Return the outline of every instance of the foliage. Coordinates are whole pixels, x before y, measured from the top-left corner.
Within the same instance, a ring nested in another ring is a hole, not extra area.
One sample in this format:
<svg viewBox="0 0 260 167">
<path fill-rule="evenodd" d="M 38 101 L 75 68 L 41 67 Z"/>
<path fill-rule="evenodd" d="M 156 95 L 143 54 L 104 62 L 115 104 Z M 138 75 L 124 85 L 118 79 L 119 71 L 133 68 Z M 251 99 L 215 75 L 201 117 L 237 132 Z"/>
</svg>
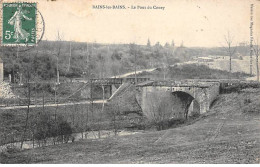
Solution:
<svg viewBox="0 0 260 167">
<path fill-rule="evenodd" d="M 259 97 L 260 99 L 259 93 L 259 89 L 254 89 L 250 88 L 252 89 L 246 89 L 242 92 L 247 92 L 247 95 L 242 98 L 244 98 L 241 106 L 241 104 L 240 103 L 242 110 L 242 112 L 246 114 L 260 114 L 260 106 Z"/>
<path fill-rule="evenodd" d="M 32 159 L 31 158 L 30 156 L 26 155 L 18 155 L 16 154 L 21 152 L 21 150 L 20 149 L 13 147 L 15 148 L 11 147 L 7 147 L 7 149 L 1 152 L 0 155 L 0 163 L 5 164 L 13 164 L 14 162 L 13 160 L 11 162 L 11 159 L 16 159 L 15 160 L 15 163 L 30 163 Z"/>
<path fill-rule="evenodd" d="M 221 83 L 220 92 L 223 93 L 241 92 L 242 91 L 249 88 L 260 88 L 260 84 L 256 82 L 234 82 L 229 84 L 227 83 Z"/>
<path fill-rule="evenodd" d="M 163 73 L 166 72 L 166 78 L 171 79 L 177 80 L 186 79 L 228 79 L 229 75 L 229 72 L 221 70 L 213 69 L 210 68 L 204 65 L 188 64 L 184 64 L 186 65 L 178 65 L 170 66 L 166 67 L 166 69 L 161 68 L 157 68 L 155 71 L 151 72 L 145 72 L 137 75 L 140 76 L 145 77 L 156 78 L 158 79 L 163 78 Z M 246 77 L 249 77 L 249 74 L 247 74 L 239 72 L 234 72 L 236 73 L 232 73 L 232 79 L 242 79 Z"/>
<path fill-rule="evenodd" d="M 51 116 L 48 112 L 43 112 L 45 113 L 38 113 L 40 114 L 37 121 L 33 123 L 34 125 L 31 126 L 33 132 L 34 132 L 36 141 L 37 140 L 45 140 L 50 137 L 64 136 L 67 137 L 71 135 L 72 133 L 72 129 L 69 123 L 62 118 L 59 115 L 55 121 L 55 118 Z"/>
<path fill-rule="evenodd" d="M 137 69 L 149 68 L 154 67 L 159 67 L 165 64 L 168 66 L 176 63 L 191 60 L 195 57 L 213 55 L 221 55 L 228 56 L 223 48 L 218 47 L 216 48 L 198 48 L 176 47 L 173 40 L 170 45 L 167 41 L 163 47 L 159 42 L 152 46 L 149 39 L 146 45 L 120 44 L 111 44 L 107 45 L 94 43 L 89 43 L 71 42 L 71 58 L 69 49 L 70 42 L 66 42 L 61 40 L 55 41 L 41 41 L 37 47 L 17 54 L 17 48 L 10 48 L 2 47 L 3 53 L 1 56 L 4 62 L 4 73 L 6 78 L 10 74 L 17 79 L 22 73 L 23 77 L 26 77 L 26 69 L 30 68 L 32 78 L 43 80 L 55 80 L 57 73 L 57 66 L 59 71 L 60 76 L 69 77 L 69 78 L 85 76 L 88 77 L 100 77 L 100 67 L 104 66 L 105 70 L 103 74 L 107 77 L 124 73 L 129 71 L 133 71 L 134 63 L 134 58 L 133 53 L 136 53 L 137 65 Z M 236 51 L 242 55 L 245 55 L 247 47 L 245 46 L 239 46 Z M 69 60 L 70 62 L 70 68 L 68 69 Z M 106 61 L 101 61 L 101 57 Z"/>
<path fill-rule="evenodd" d="M 138 69 L 150 67 L 156 65 L 157 60 L 163 57 L 167 57 L 167 59 L 177 59 L 173 53 L 173 48 L 169 47 L 165 48 L 160 45 L 158 46 L 146 46 L 136 45 L 132 48 L 132 44 L 115 44 L 107 45 L 91 43 L 85 43 L 71 42 L 72 49 L 70 58 L 69 51 L 69 42 L 61 41 L 51 42 L 53 41 L 42 41 L 36 48 L 23 52 L 17 52 L 17 48 L 3 48 L 3 55 L 0 55 L 4 62 L 4 72 L 6 78 L 10 74 L 16 78 L 19 78 L 21 71 L 24 78 L 29 65 L 29 67 L 32 75 L 40 80 L 52 80 L 56 78 L 58 68 L 60 76 L 70 77 L 69 78 L 85 76 L 85 75 L 93 77 L 100 77 L 100 67 L 103 67 L 107 70 L 103 70 L 106 77 L 129 71 L 133 71 L 134 60 L 134 56 L 130 56 L 133 52 L 136 53 L 137 59 L 137 67 Z M 68 68 L 69 60 L 70 62 L 70 68 Z"/>
</svg>

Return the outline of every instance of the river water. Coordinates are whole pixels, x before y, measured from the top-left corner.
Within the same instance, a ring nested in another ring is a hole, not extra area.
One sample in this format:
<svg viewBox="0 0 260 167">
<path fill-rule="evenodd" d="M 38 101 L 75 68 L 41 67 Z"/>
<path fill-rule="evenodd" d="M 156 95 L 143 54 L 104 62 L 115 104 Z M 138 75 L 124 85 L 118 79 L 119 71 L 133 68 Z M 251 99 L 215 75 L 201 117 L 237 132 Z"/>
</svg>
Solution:
<svg viewBox="0 0 260 167">
<path fill-rule="evenodd" d="M 70 135 L 74 137 L 74 141 L 87 140 L 100 140 L 108 138 L 113 137 L 115 136 L 114 131 L 113 131 L 104 130 L 100 131 L 100 139 L 98 136 L 98 131 L 89 131 L 81 133 L 72 133 L 74 134 Z M 23 149 L 30 149 L 39 147 L 37 141 L 24 141 L 22 150 Z M 119 130 L 121 131 L 117 132 L 117 136 L 124 136 L 136 134 L 138 133 L 142 133 L 144 131 L 138 130 L 140 131 L 133 131 Z M 0 146 L 0 152 L 4 150 L 8 147 L 15 147 L 20 148 L 21 142 L 13 142 L 15 143 L 11 143 Z M 45 146 L 48 146 L 53 145 L 53 138 L 48 138 Z M 71 139 L 67 142 L 70 143 L 72 142 Z M 42 146 L 42 143 L 39 145 Z M 61 144 L 60 142 L 59 144 Z"/>
</svg>

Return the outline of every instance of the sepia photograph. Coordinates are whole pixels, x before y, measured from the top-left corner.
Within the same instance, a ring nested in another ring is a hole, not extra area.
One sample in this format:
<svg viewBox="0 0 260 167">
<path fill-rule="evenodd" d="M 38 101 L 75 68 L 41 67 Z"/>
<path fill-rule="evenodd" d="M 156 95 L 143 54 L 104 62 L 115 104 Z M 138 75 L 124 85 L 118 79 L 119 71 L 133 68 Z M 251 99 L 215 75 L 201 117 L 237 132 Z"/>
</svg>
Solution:
<svg viewBox="0 0 260 167">
<path fill-rule="evenodd" d="M 260 84 L 259 80 L 260 26 L 260 0 L 90 0 L 0 0 L 0 164 L 108 164 L 190 164 L 260 164 Z"/>
</svg>

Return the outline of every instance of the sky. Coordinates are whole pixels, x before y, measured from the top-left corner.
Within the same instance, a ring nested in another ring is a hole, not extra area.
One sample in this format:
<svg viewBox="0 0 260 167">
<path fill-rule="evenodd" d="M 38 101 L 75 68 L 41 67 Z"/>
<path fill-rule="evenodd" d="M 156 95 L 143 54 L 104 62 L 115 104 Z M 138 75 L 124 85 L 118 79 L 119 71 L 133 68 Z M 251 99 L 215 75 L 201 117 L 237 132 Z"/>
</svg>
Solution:
<svg viewBox="0 0 260 167">
<path fill-rule="evenodd" d="M 254 2 L 254 36 L 259 30 L 260 25 L 259 21 L 260 17 L 260 1 L 256 0 L 231 0 L 227 1 L 223 0 L 58 0 L 54 1 L 48 0 L 38 0 L 38 10 L 42 13 L 45 23 L 45 33 L 43 39 L 52 40 L 56 40 L 58 32 L 61 34 L 62 40 L 84 42 L 111 43 L 128 43 L 147 44 L 148 37 L 153 45 L 158 41 L 163 45 L 167 42 L 175 41 L 176 45 L 180 45 L 183 41 L 184 46 L 195 47 L 208 47 L 221 46 L 225 44 L 224 36 L 229 32 L 233 38 L 233 43 L 236 44 L 243 41 L 249 41 L 250 35 L 249 24 L 250 26 L 250 4 Z M 123 10 L 101 9 L 93 9 L 92 5 L 125 5 L 127 9 Z M 165 10 L 157 9 L 131 9 L 131 6 L 150 6 L 165 7 Z"/>
</svg>

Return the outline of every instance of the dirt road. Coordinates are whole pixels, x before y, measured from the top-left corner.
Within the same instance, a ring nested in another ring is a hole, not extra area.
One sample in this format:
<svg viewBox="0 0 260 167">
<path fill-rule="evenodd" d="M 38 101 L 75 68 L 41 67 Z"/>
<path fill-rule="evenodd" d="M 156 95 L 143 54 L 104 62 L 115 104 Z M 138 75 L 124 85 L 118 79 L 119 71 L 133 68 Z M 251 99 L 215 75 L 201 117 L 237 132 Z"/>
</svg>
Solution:
<svg viewBox="0 0 260 167">
<path fill-rule="evenodd" d="M 90 104 L 93 102 L 91 101 L 84 101 L 80 102 L 68 103 L 52 104 L 46 104 L 43 106 L 49 107 L 49 106 L 53 106 L 54 107 L 58 105 L 59 106 L 65 106 L 79 104 Z M 7 107 L 0 107 L 0 109 L 4 110 L 13 109 L 21 109 L 29 107 L 27 106 L 11 106 Z M 96 104 L 101 104 L 104 103 L 102 102 L 107 103 L 107 100 L 94 100 L 93 103 Z M 33 108 L 42 107 L 42 105 L 38 104 L 39 105 L 30 105 L 30 108 Z"/>
</svg>

